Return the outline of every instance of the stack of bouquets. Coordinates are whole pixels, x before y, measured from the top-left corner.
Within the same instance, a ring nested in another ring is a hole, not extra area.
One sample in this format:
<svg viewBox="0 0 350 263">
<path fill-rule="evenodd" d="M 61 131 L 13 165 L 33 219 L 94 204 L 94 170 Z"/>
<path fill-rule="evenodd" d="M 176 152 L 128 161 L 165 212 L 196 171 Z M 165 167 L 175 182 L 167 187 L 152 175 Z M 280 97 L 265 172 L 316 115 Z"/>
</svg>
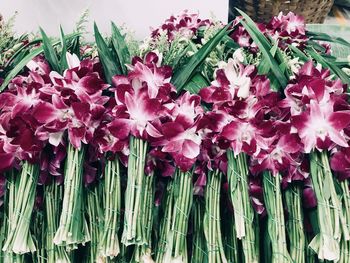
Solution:
<svg viewBox="0 0 350 263">
<path fill-rule="evenodd" d="M 77 46 L 67 44 L 61 31 L 61 48 L 51 44 L 44 33 L 42 40 L 42 56 L 37 48 L 20 62 L 27 66 L 20 71 L 16 68 L 6 76 L 0 101 L 1 255 L 0 262 L 250 262 L 349 262 L 350 244 L 350 194 L 349 190 L 350 162 L 349 138 L 350 134 L 350 109 L 347 91 L 350 79 L 331 55 L 330 45 L 317 40 L 317 35 L 307 32 L 303 18 L 291 13 L 278 15 L 267 24 L 256 24 L 243 13 L 227 26 L 215 20 L 201 20 L 198 15 L 184 12 L 178 16 L 172 16 L 135 49 L 113 23 L 111 39 L 104 40 L 95 26 L 96 45 Z M 345 45 L 350 44 L 323 34 L 319 39 L 337 41 Z M 83 52 L 95 48 L 99 56 L 92 57 Z"/>
</svg>

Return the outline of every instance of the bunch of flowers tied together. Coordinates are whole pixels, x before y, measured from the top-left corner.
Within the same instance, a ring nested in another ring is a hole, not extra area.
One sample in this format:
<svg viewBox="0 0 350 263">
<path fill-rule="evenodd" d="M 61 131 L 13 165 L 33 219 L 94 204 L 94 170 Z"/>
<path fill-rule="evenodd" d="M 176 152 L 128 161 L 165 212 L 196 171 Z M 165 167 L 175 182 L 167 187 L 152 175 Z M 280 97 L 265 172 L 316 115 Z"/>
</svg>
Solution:
<svg viewBox="0 0 350 263">
<path fill-rule="evenodd" d="M 107 80 L 106 67 L 102 56 L 79 59 L 82 54 L 64 53 L 67 68 L 61 72 L 54 71 L 45 56 L 39 55 L 29 62 L 23 74 L 14 77 L 0 96 L 0 120 L 1 228 L 1 262 L 274 262 L 317 262 L 316 258 L 333 262 L 349 262 L 350 244 L 350 194 L 349 190 L 350 162 L 350 108 L 346 85 L 331 70 L 307 57 L 308 38 L 303 18 L 291 13 L 274 17 L 269 24 L 255 24 L 259 33 L 285 61 L 286 85 L 277 88 L 277 80 L 266 67 L 266 60 L 247 18 L 239 17 L 228 26 L 230 43 L 236 44 L 234 50 L 225 48 L 230 45 L 223 40 L 211 53 L 210 65 L 215 64 L 214 73 L 197 91 L 176 86 L 177 64 L 183 66 L 192 63 L 193 53 L 207 48 L 206 34 L 226 31 L 224 24 L 209 20 L 201 20 L 198 15 L 185 12 L 177 17 L 173 16 L 151 34 L 146 52 L 141 51 L 128 61 L 125 74 L 118 74 Z M 320 42 L 316 55 L 330 55 L 330 46 Z M 171 61 L 172 55 L 191 42 L 176 61 Z M 307 59 L 293 58 L 293 48 L 299 50 Z M 196 71 L 206 70 L 208 61 L 204 59 Z M 180 45 L 178 50 L 174 50 L 175 43 Z"/>
</svg>

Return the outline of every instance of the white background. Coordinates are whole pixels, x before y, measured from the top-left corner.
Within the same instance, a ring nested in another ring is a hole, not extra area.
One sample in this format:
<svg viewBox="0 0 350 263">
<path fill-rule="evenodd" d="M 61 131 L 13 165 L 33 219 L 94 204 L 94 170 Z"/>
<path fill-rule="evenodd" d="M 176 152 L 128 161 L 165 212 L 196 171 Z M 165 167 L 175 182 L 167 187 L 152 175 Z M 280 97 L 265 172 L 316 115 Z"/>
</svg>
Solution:
<svg viewBox="0 0 350 263">
<path fill-rule="evenodd" d="M 46 32 L 51 35 L 58 35 L 58 25 L 62 25 L 66 33 L 71 31 L 81 14 L 88 8 L 90 22 L 87 26 L 89 31 L 92 32 L 92 21 L 96 21 L 101 31 L 108 34 L 111 20 L 120 25 L 125 24 L 129 29 L 133 31 L 139 40 L 149 34 L 150 27 L 155 27 L 159 25 L 172 14 L 176 14 L 187 8 L 190 12 L 199 12 L 202 18 L 209 18 L 213 14 L 219 19 L 226 22 L 228 10 L 228 0 L 168 0 L 0 0 L 0 12 L 6 19 L 18 11 L 15 25 L 15 29 L 18 33 L 27 32 L 37 32 L 39 26 L 43 27 Z"/>
</svg>

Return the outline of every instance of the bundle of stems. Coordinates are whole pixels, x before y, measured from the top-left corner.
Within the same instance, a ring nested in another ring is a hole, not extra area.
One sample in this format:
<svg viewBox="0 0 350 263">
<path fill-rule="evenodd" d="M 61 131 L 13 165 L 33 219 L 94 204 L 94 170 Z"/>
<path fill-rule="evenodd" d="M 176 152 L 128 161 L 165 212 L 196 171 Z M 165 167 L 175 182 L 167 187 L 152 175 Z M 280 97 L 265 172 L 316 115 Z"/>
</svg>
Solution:
<svg viewBox="0 0 350 263">
<path fill-rule="evenodd" d="M 205 208 L 205 202 L 199 197 L 195 197 L 193 207 L 193 236 L 192 253 L 191 262 L 196 263 L 208 262 L 208 251 L 205 238 L 204 231 L 203 223 Z"/>
<path fill-rule="evenodd" d="M 1 247 L 2 249 L 5 239 L 6 235 L 8 235 L 10 231 L 12 222 L 11 221 L 14 215 L 15 209 L 15 200 L 16 202 L 15 196 L 17 195 L 18 185 L 16 185 L 16 180 L 19 174 L 13 169 L 7 173 L 7 181 L 6 188 L 7 190 L 5 196 L 5 204 L 7 204 L 6 210 L 3 223 L 1 229 L 2 236 L 1 241 Z M 9 252 L 2 250 L 1 258 L 0 259 L 2 263 L 8 262 L 9 263 L 24 263 L 24 254 L 16 254 L 11 251 Z"/>
<path fill-rule="evenodd" d="M 280 262 L 290 263 L 294 261 L 291 258 L 287 249 L 286 230 L 283 205 L 282 201 L 281 182 L 281 175 L 278 173 L 273 175 L 268 171 L 263 172 L 264 198 L 267 212 L 268 228 L 268 234 L 271 242 L 272 248 L 272 256 L 271 263 L 282 263 Z"/>
<path fill-rule="evenodd" d="M 341 211 L 342 231 L 342 235 L 340 243 L 340 248 L 341 252 L 339 262 L 343 262 L 346 263 L 350 262 L 350 197 L 349 184 L 348 180 L 344 180 L 337 183 L 337 187 L 341 189 L 339 192 L 341 193 L 337 195 L 340 196 L 341 206 Z"/>
<path fill-rule="evenodd" d="M 142 245 L 144 241 L 142 236 L 145 231 L 145 225 L 142 225 L 142 217 L 144 213 L 142 210 L 142 202 L 143 192 L 145 188 L 144 184 L 145 180 L 145 167 L 148 144 L 147 142 L 141 139 L 131 136 L 130 141 L 130 153 L 128 161 L 127 182 L 127 186 L 125 194 L 125 204 L 124 225 L 122 237 L 122 243 L 127 246 L 132 245 Z"/>
<path fill-rule="evenodd" d="M 317 201 L 317 214 L 318 218 L 319 232 L 313 239 L 309 245 L 310 249 L 314 250 L 320 260 L 331 260 L 338 261 L 340 257 L 341 220 L 341 206 L 339 198 L 336 192 L 334 181 L 329 163 L 328 153 L 325 151 L 320 152 L 316 150 L 310 154 L 310 171 L 313 188 L 315 192 Z"/>
<path fill-rule="evenodd" d="M 107 257 L 111 259 L 117 257 L 120 252 L 120 247 L 118 234 L 120 226 L 121 197 L 120 164 L 118 158 L 115 158 L 112 160 L 107 159 L 105 167 L 104 177 L 103 182 L 104 185 L 103 192 L 104 207 L 103 208 L 104 212 L 103 227 L 101 230 L 98 252 L 101 261 Z"/>
<path fill-rule="evenodd" d="M 237 246 L 239 246 L 237 236 L 235 229 L 234 217 L 233 212 L 229 211 L 224 212 L 223 223 L 225 231 L 223 231 L 224 240 L 225 254 L 229 263 L 237 263 L 241 262 L 240 259 L 240 251 L 241 249 Z"/>
<path fill-rule="evenodd" d="M 36 209 L 34 212 L 33 219 L 33 223 L 32 228 L 33 226 L 33 231 L 34 242 L 36 247 L 36 251 L 32 254 L 32 261 L 38 263 L 46 263 L 47 261 L 47 251 L 45 247 L 45 237 L 46 233 L 44 223 L 44 218 L 43 211 Z"/>
<path fill-rule="evenodd" d="M 102 227 L 103 214 L 100 205 L 100 201 L 99 190 L 97 185 L 93 185 L 91 189 L 87 189 L 86 199 L 87 201 L 87 212 L 88 222 L 90 237 L 89 247 L 86 262 L 93 263 L 97 261 L 98 255 L 98 246 L 100 234 L 100 230 Z"/>
<path fill-rule="evenodd" d="M 45 216 L 46 237 L 45 244 L 45 248 L 47 252 L 47 263 L 54 263 L 58 262 L 63 263 L 71 263 L 71 257 L 68 253 L 63 246 L 58 246 L 55 244 L 53 242 L 54 235 L 58 228 L 59 216 L 60 215 L 56 212 L 61 210 L 62 201 L 63 195 L 63 185 L 52 182 L 50 185 L 44 186 L 44 194 Z"/>
<path fill-rule="evenodd" d="M 258 238 L 255 234 L 256 229 L 259 225 L 257 215 L 254 210 L 251 203 L 249 193 L 249 173 L 247 159 L 247 154 L 241 153 L 235 156 L 233 150 L 228 150 L 227 153 L 228 163 L 227 174 L 230 198 L 234 208 L 234 215 L 235 229 L 238 239 L 242 240 L 243 254 L 245 262 L 255 263 L 259 262 L 259 243 Z"/>
<path fill-rule="evenodd" d="M 6 225 L 7 227 L 6 219 L 6 209 L 4 206 L 6 205 L 2 205 L 0 213 L 0 263 L 2 263 L 5 256 L 4 252 L 1 249 L 3 245 L 6 232 Z M 5 194 L 4 202 L 5 204 L 7 203 L 6 196 Z M 11 172 L 10 173 L 11 175 Z"/>
<path fill-rule="evenodd" d="M 293 184 L 288 187 L 285 192 L 285 201 L 288 212 L 287 229 L 289 239 L 290 255 L 293 261 L 293 262 L 297 262 L 304 263 L 306 254 L 306 240 L 304 230 L 304 219 L 302 207 L 302 190 L 301 185 L 297 184 Z"/>
<path fill-rule="evenodd" d="M 163 202 L 163 207 L 164 209 L 163 216 L 160 223 L 159 239 L 156 245 L 157 248 L 156 253 L 156 262 L 159 263 L 164 262 L 164 258 L 167 246 L 167 236 L 168 234 L 171 230 L 171 223 L 174 207 L 174 194 L 173 194 L 175 187 L 174 185 L 171 181 L 167 186 L 167 187 L 165 195 L 165 202 Z"/>
<path fill-rule="evenodd" d="M 163 239 L 165 237 L 165 251 L 161 243 L 160 245 L 159 253 L 162 255 L 157 255 L 157 262 L 170 262 L 177 261 L 185 263 L 188 262 L 187 239 L 189 217 L 192 205 L 193 195 L 192 171 L 183 172 L 178 168 L 175 173 L 174 178 L 171 182 L 173 189 L 171 189 L 171 196 L 168 196 L 167 205 L 173 206 L 168 210 L 166 208 L 163 226 L 164 230 L 168 231 L 161 233 Z"/>
<path fill-rule="evenodd" d="M 208 248 L 208 263 L 224 263 L 228 262 L 224 252 L 224 248 L 222 240 L 221 227 L 220 202 L 221 184 L 222 174 L 217 168 L 213 171 L 209 171 L 207 181 L 205 196 L 206 206 L 204 218 L 204 231 Z"/>
<path fill-rule="evenodd" d="M 55 244 L 61 246 L 67 246 L 69 250 L 77 248 L 78 244 L 84 244 L 90 240 L 87 224 L 84 215 L 84 206 L 83 171 L 83 165 L 85 153 L 85 147 L 82 147 L 80 150 L 73 147 L 73 145 L 69 143 L 67 147 L 67 154 L 64 171 L 64 191 L 62 209 L 58 229 L 53 239 Z"/>
<path fill-rule="evenodd" d="M 21 168 L 21 171 L 10 184 L 15 184 L 9 187 L 14 187 L 8 196 L 9 208 L 12 212 L 9 211 L 9 221 L 8 230 L 5 243 L 2 250 L 8 252 L 13 252 L 16 254 L 22 254 L 35 251 L 36 250 L 33 239 L 30 232 L 30 225 L 36 194 L 36 190 L 39 173 L 39 169 L 38 165 L 31 164 L 25 160 Z"/>
<path fill-rule="evenodd" d="M 155 187 L 154 182 L 155 184 L 155 178 L 153 172 L 149 175 L 146 175 L 144 179 L 145 180 L 144 185 L 144 189 L 141 202 L 142 204 L 142 208 L 143 214 L 140 223 L 142 224 L 143 228 L 140 227 L 143 231 L 142 235 L 143 243 L 142 245 L 137 245 L 135 249 L 134 256 L 134 262 L 152 262 L 152 256 L 151 258 L 152 250 L 152 233 L 153 219 L 154 201 Z"/>
</svg>

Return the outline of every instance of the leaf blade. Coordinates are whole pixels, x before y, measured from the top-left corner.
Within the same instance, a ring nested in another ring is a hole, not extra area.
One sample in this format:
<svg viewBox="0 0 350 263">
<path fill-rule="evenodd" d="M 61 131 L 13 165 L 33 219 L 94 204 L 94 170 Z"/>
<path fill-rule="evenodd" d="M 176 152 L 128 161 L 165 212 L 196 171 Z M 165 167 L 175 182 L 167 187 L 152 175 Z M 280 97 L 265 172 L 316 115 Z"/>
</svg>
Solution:
<svg viewBox="0 0 350 263">
<path fill-rule="evenodd" d="M 192 78 L 195 73 L 197 68 L 203 63 L 205 59 L 210 53 L 217 45 L 227 33 L 227 30 L 229 26 L 228 24 L 226 27 L 222 29 L 211 39 L 202 47 L 194 54 L 190 57 L 189 61 L 174 74 L 171 81 L 174 85 L 178 91 L 181 91 L 189 80 Z"/>
<path fill-rule="evenodd" d="M 111 24 L 112 26 L 112 39 L 111 37 L 113 47 L 118 57 L 119 62 L 121 70 L 122 70 L 123 74 L 127 75 L 127 69 L 125 65 L 130 63 L 131 61 L 130 53 L 126 43 L 124 37 L 120 32 L 117 26 L 112 22 Z"/>
<path fill-rule="evenodd" d="M 245 29 L 246 29 L 253 40 L 265 57 L 270 65 L 271 70 L 276 77 L 281 87 L 285 88 L 288 82 L 288 81 L 286 77 L 280 69 L 278 64 L 271 54 L 270 51 L 272 49 L 272 45 L 271 45 L 263 34 L 257 28 L 255 24 L 251 18 L 245 13 L 241 10 L 237 9 L 239 13 L 243 16 L 246 21 L 246 22 L 242 20 L 241 23 Z"/>
<path fill-rule="evenodd" d="M 123 73 L 122 72 L 119 66 L 116 62 L 117 58 L 116 57 L 110 50 L 104 39 L 100 33 L 96 23 L 94 23 L 94 32 L 96 44 L 100 60 L 104 70 L 105 77 L 108 83 L 111 84 L 112 82 L 112 77 L 115 75 L 120 75 Z"/>
<path fill-rule="evenodd" d="M 43 47 L 44 55 L 51 67 L 54 71 L 60 72 L 60 66 L 57 55 L 50 40 L 42 28 L 40 28 L 40 30 L 42 37 Z"/>
</svg>

